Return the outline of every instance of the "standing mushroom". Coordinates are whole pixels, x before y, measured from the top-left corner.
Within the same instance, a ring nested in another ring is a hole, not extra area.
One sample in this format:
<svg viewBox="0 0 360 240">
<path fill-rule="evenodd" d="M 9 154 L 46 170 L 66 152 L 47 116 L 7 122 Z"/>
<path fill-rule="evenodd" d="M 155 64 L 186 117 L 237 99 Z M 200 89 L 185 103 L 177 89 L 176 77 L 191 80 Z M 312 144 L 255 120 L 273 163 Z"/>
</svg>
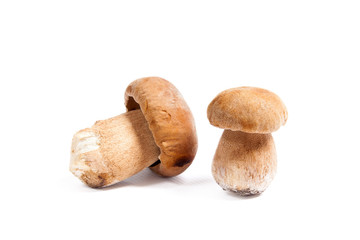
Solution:
<svg viewBox="0 0 360 240">
<path fill-rule="evenodd" d="M 194 159 L 197 149 L 197 138 L 194 120 L 191 112 L 185 101 L 174 85 L 164 79 L 156 77 L 149 77 L 136 80 L 129 85 L 125 93 L 125 104 L 128 112 L 106 120 L 98 121 L 91 127 L 80 131 L 73 136 L 71 151 L 70 171 L 90 187 L 102 187 L 112 185 L 129 177 L 148 167 L 159 175 L 169 177 L 178 175 L 187 169 Z"/>
<path fill-rule="evenodd" d="M 213 160 L 212 169 L 212 174 L 216 181 L 223 189 L 245 195 L 261 194 L 269 185 L 273 179 L 276 173 L 277 161 L 275 145 L 271 133 L 277 130 L 286 123 L 288 115 L 285 105 L 277 95 L 267 90 L 253 87 L 240 87 L 226 90 L 217 95 L 213 101 L 209 104 L 207 111 L 207 117 L 212 125 L 225 129 L 219 143 Z"/>
</svg>

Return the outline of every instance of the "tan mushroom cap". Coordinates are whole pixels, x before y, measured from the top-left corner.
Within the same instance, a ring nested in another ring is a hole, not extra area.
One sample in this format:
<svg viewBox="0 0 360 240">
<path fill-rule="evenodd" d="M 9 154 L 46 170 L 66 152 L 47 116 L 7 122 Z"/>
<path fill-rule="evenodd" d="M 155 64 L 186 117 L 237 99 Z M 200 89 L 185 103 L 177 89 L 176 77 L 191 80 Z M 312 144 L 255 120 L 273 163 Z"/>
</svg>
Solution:
<svg viewBox="0 0 360 240">
<path fill-rule="evenodd" d="M 250 133 L 270 133 L 277 130 L 286 123 L 288 115 L 286 107 L 280 98 L 274 93 L 264 89 L 253 87 L 239 87 L 226 90 L 217 95 L 213 101 L 208 105 L 207 114 L 209 120 L 212 125 L 225 129 L 229 129 L 235 131 L 240 131 Z"/>
<path fill-rule="evenodd" d="M 197 149 L 197 138 L 195 124 L 191 111 L 180 93 L 175 86 L 166 80 L 158 77 L 148 77 L 133 81 L 127 88 L 125 94 L 125 104 L 128 112 L 140 108 L 148 123 L 156 144 L 160 149 L 159 162 L 150 166 L 150 169 L 162 176 L 166 176 L 170 177 L 180 174 L 188 168 L 194 159 Z"/>
</svg>

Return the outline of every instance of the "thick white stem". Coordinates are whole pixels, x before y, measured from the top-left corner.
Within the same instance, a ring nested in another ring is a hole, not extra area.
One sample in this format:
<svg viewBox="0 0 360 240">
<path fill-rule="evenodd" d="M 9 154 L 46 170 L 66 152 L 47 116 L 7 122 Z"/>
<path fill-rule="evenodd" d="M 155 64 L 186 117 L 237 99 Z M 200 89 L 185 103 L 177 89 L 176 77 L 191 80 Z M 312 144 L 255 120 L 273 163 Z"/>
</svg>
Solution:
<svg viewBox="0 0 360 240">
<path fill-rule="evenodd" d="M 91 127 L 80 131 L 74 135 L 72 143 L 71 152 L 70 171 L 85 183 L 91 187 L 100 187 L 112 185 L 125 179 L 137 173 L 157 161 L 160 153 L 159 149 L 155 143 L 153 136 L 143 115 L 141 110 L 134 110 L 106 120 L 98 121 Z"/>
<path fill-rule="evenodd" d="M 221 138 L 213 160 L 212 169 L 212 173 L 216 181 L 223 189 L 239 193 L 243 195 L 249 195 L 258 194 L 264 191 L 269 185 L 275 176 L 276 172 L 277 162 L 275 145 L 271 134 L 253 134 L 237 131 L 225 130 Z"/>
</svg>

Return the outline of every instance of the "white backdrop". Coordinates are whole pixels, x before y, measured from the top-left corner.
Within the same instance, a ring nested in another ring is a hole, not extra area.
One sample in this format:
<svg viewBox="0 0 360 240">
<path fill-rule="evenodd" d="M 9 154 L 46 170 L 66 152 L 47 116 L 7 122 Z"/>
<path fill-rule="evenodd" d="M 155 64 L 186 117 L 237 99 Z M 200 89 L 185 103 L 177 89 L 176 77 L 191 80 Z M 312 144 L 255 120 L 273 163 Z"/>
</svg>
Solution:
<svg viewBox="0 0 360 240">
<path fill-rule="evenodd" d="M 0 48 L 1 158 L 0 239 L 183 239 L 294 239 L 359 239 L 360 193 L 359 123 L 360 37 L 360 1 L 178 1 L 7 1 L 0 1 Z M 124 112 L 123 95 L 126 87 L 133 80 L 148 76 L 160 76 L 172 82 L 181 92 L 194 114 L 199 141 L 198 153 L 191 167 L 180 176 L 168 179 L 159 178 L 147 170 L 117 185 L 101 190 L 89 189 L 68 171 L 71 140 L 76 131 L 90 126 L 97 120 L 109 118 Z M 213 156 L 222 131 L 210 125 L 206 116 L 207 105 L 222 90 L 239 86 L 255 86 L 268 89 L 279 95 L 288 107 L 289 117 L 287 124 L 274 134 L 278 155 L 278 173 L 269 188 L 259 197 L 243 198 L 223 191 L 212 178 L 210 169 Z"/>
</svg>

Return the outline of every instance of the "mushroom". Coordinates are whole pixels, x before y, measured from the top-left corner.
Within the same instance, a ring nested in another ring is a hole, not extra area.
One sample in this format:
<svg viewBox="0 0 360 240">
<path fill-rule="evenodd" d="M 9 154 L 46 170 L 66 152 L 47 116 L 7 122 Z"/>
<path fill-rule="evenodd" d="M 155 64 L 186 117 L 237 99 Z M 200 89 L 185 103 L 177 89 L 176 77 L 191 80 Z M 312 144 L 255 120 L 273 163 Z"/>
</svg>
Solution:
<svg viewBox="0 0 360 240">
<path fill-rule="evenodd" d="M 148 167 L 160 176 L 168 177 L 175 176 L 183 172 L 191 165 L 197 150 L 197 139 L 195 125 L 191 111 L 180 93 L 171 83 L 164 79 L 157 77 L 149 77 L 133 81 L 127 88 L 125 94 L 125 103 L 127 112 L 109 119 L 98 121 L 90 128 L 83 129 L 75 134 L 72 141 L 70 168 L 71 172 L 90 187 L 105 187 L 122 181 Z"/>
<path fill-rule="evenodd" d="M 277 165 L 277 159 L 275 145 L 271 133 L 277 130 L 286 123 L 288 115 L 285 105 L 277 95 L 267 90 L 253 87 L 240 87 L 226 90 L 217 95 L 213 101 L 209 104 L 207 111 L 207 117 L 212 125 L 225 129 L 218 145 L 212 164 L 212 173 L 215 180 L 224 190 L 235 192 L 241 195 L 252 195 L 262 193 L 269 185 L 275 176 Z"/>
</svg>

